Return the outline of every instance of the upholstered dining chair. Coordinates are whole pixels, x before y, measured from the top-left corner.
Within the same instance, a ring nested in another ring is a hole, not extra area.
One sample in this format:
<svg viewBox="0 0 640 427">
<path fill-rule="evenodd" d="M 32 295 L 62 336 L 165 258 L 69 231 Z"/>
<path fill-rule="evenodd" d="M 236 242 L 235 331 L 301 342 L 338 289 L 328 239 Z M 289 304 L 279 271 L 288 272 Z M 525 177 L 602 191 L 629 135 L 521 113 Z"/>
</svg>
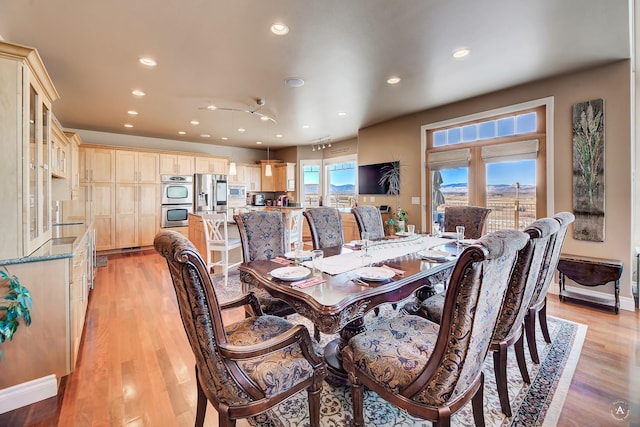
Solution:
<svg viewBox="0 0 640 427">
<path fill-rule="evenodd" d="M 449 426 L 451 416 L 471 399 L 476 426 L 484 426 L 483 395 L 484 378 L 482 368 L 517 256 L 529 239 L 526 234 L 516 230 L 501 230 L 482 237 L 477 244 L 467 247 L 460 255 L 453 269 L 440 325 L 416 315 L 402 315 L 392 318 L 376 317 L 364 332 L 351 338 L 342 352 L 342 360 L 351 384 L 355 427 L 363 426 L 363 388 L 367 387 L 392 404 L 414 416 L 430 420 L 437 426 Z"/>
<path fill-rule="evenodd" d="M 338 246 L 344 244 L 344 238 L 342 222 L 339 210 L 331 207 L 319 207 L 306 209 L 303 214 L 308 222 L 312 239 L 313 249 L 321 249 Z"/>
<path fill-rule="evenodd" d="M 461 225 L 465 227 L 465 238 L 472 239 L 477 239 L 482 236 L 486 221 L 491 209 L 477 206 L 446 206 L 444 213 L 444 232 L 456 232 L 456 226 Z"/>
<path fill-rule="evenodd" d="M 231 263 L 229 260 L 229 252 L 234 249 L 240 248 L 241 243 L 239 238 L 233 238 L 229 237 L 227 220 L 227 213 L 220 212 L 201 215 L 206 246 L 206 264 L 209 271 L 218 265 L 222 270 L 224 281 L 224 285 L 228 286 L 228 273 L 229 269 L 236 267 L 242 263 L 242 260 Z M 214 258 L 214 252 L 220 252 L 220 259 L 216 261 Z"/>
<path fill-rule="evenodd" d="M 536 286 L 537 280 L 548 245 L 559 229 L 557 221 L 551 218 L 543 218 L 532 223 L 524 231 L 530 238 L 528 243 L 519 251 L 515 266 L 512 272 L 504 301 L 491 342 L 490 349 L 493 355 L 493 362 L 497 388 L 502 411 L 508 418 L 512 416 L 511 408 L 508 393 L 506 372 L 507 364 L 507 351 L 510 346 L 514 346 L 517 362 L 522 378 L 526 383 L 530 383 L 530 379 L 525 361 L 523 324 L 524 318 L 528 311 L 530 301 Z M 445 298 L 444 292 L 425 300 L 421 305 L 418 314 L 436 323 L 440 324 Z"/>
<path fill-rule="evenodd" d="M 381 213 L 378 207 L 372 206 L 367 206 L 363 205 L 361 206 L 357 206 L 351 209 L 356 221 L 360 234 L 368 231 L 370 239 L 380 239 L 384 238 L 384 227 Z"/>
<path fill-rule="evenodd" d="M 236 420 L 261 414 L 300 391 L 307 389 L 311 426 L 319 426 L 320 398 L 323 380 L 326 375 L 326 368 L 305 327 L 275 316 L 264 315 L 254 294 L 249 293 L 223 304 L 219 303 L 204 262 L 192 243 L 178 232 L 163 230 L 155 236 L 154 247 L 166 260 L 176 293 L 181 319 L 195 358 L 197 401 L 195 425 L 202 427 L 208 401 L 218 410 L 218 426 L 232 427 L 236 425 Z M 256 316 L 245 318 L 235 323 L 223 325 L 221 310 L 239 307 L 249 304 Z"/>
<path fill-rule="evenodd" d="M 564 240 L 569 226 L 575 220 L 575 216 L 569 212 L 562 212 L 552 216 L 559 224 L 559 230 L 551 240 L 543 261 L 537 283 L 530 302 L 528 312 L 525 317 L 525 328 L 528 346 L 531 358 L 536 364 L 540 363 L 536 342 L 536 315 L 537 313 L 542 333 L 544 338 L 547 343 L 551 343 L 547 322 L 546 309 L 546 300 L 547 292 L 555 274 Z"/>
<path fill-rule="evenodd" d="M 234 220 L 238 226 L 244 262 L 267 260 L 283 256 L 287 249 L 285 242 L 285 214 L 277 211 L 254 211 L 235 215 Z M 284 301 L 273 297 L 264 289 L 243 281 L 243 291 L 255 293 L 263 312 L 278 316 L 285 316 L 296 313 L 294 309 Z M 314 336 L 316 341 L 320 341 L 320 333 L 317 327 L 314 327 Z"/>
</svg>

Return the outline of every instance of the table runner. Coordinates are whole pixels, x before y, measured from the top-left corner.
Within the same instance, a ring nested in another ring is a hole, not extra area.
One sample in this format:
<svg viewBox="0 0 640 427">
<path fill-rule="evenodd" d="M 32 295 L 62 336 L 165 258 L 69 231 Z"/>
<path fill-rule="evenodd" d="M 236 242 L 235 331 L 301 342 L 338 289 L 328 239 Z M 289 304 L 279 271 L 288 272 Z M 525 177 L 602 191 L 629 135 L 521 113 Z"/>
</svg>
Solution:
<svg viewBox="0 0 640 427">
<path fill-rule="evenodd" d="M 421 235 L 416 235 L 400 239 L 385 240 L 374 242 L 369 247 L 368 252 L 372 257 L 372 263 L 378 263 L 387 260 L 414 253 L 419 251 L 433 248 L 453 241 L 450 239 Z M 335 275 L 354 270 L 362 266 L 362 250 L 331 256 L 332 257 L 323 258 L 320 269 L 325 273 Z M 302 264 L 307 267 L 312 268 L 313 266 L 311 261 L 306 261 Z"/>
</svg>

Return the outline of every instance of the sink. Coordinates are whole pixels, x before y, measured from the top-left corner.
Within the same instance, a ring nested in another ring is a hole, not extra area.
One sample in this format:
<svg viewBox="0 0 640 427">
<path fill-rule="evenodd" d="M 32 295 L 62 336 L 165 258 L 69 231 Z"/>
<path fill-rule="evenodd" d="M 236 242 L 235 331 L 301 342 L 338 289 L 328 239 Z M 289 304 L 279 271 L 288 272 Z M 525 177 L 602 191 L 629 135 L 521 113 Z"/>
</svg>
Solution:
<svg viewBox="0 0 640 427">
<path fill-rule="evenodd" d="M 76 236 L 72 236 L 70 237 L 64 237 L 52 238 L 51 241 L 53 245 L 72 244 L 76 241 L 77 237 Z"/>
</svg>

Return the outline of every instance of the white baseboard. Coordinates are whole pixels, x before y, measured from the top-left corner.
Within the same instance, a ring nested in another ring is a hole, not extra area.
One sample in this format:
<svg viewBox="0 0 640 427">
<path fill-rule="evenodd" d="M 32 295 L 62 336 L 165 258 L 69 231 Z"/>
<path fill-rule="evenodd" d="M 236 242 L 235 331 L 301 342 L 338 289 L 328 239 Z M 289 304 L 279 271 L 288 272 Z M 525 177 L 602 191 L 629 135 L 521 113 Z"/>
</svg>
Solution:
<svg viewBox="0 0 640 427">
<path fill-rule="evenodd" d="M 54 374 L 33 380 L 10 387 L 0 390 L 0 413 L 4 413 L 57 395 L 57 380 Z"/>
</svg>

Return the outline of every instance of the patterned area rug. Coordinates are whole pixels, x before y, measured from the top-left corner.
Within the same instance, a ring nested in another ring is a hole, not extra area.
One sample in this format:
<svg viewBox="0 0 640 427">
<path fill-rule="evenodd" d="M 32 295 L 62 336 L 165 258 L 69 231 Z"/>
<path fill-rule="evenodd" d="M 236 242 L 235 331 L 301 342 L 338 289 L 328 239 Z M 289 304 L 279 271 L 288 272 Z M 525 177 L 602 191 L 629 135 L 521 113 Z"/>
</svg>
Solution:
<svg viewBox="0 0 640 427">
<path fill-rule="evenodd" d="M 560 414 L 569 385 L 579 358 L 587 326 L 549 316 L 548 321 L 552 343 L 548 344 L 543 340 L 541 332 L 537 331 L 538 347 L 541 363 L 537 366 L 530 360 L 528 349 L 524 350 L 532 383 L 528 385 L 522 382 L 513 350 L 509 350 L 507 371 L 509 395 L 514 417 L 508 418 L 501 413 L 495 382 L 491 355 L 486 358 L 484 369 L 485 374 L 484 409 L 486 426 L 518 426 L 555 425 Z M 383 400 L 374 392 L 366 391 L 364 406 L 365 425 L 380 427 L 412 427 L 431 426 L 430 422 L 412 417 Z M 307 401 L 305 392 L 292 397 L 259 419 L 238 421 L 238 426 L 273 427 L 309 426 Z M 340 427 L 350 425 L 352 420 L 350 387 L 333 387 L 325 382 L 322 394 L 321 425 Z M 237 271 L 230 274 L 228 287 L 224 287 L 216 276 L 216 291 L 222 302 L 240 294 L 240 284 Z M 470 403 L 452 417 L 452 426 L 475 426 Z M 287 317 L 293 322 L 304 324 L 312 331 L 312 323 L 298 314 Z M 381 306 L 384 315 L 391 316 L 396 313 L 390 305 Z M 329 342 L 334 336 L 322 334 L 321 345 Z"/>
</svg>

